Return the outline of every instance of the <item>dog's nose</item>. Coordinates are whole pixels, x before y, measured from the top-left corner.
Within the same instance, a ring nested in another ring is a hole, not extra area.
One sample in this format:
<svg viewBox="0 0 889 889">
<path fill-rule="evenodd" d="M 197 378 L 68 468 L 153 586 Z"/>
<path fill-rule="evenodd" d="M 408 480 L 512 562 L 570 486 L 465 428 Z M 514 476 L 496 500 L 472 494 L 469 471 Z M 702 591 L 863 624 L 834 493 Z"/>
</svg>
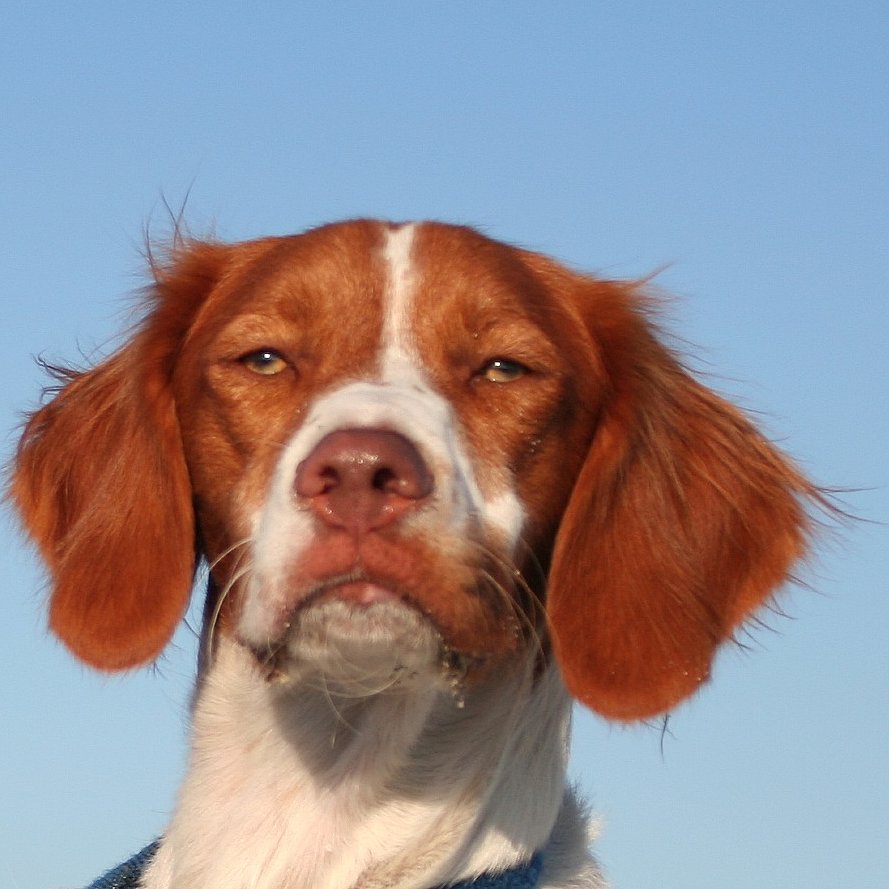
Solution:
<svg viewBox="0 0 889 889">
<path fill-rule="evenodd" d="M 319 442 L 297 469 L 295 480 L 295 494 L 308 505 L 327 526 L 361 533 L 379 529 L 394 523 L 429 497 L 433 488 L 432 474 L 416 447 L 403 435 L 389 430 L 369 429 L 346 429 L 330 433 Z"/>
</svg>

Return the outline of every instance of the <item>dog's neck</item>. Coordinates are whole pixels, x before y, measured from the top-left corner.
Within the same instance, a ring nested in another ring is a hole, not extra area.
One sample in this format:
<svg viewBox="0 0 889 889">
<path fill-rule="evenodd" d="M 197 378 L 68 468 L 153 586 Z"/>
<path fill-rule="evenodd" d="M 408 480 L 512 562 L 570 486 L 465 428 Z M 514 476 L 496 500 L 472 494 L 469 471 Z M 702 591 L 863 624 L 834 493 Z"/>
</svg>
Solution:
<svg viewBox="0 0 889 889">
<path fill-rule="evenodd" d="M 457 696 L 412 685 L 359 700 L 334 699 L 321 682 L 304 682 L 298 686 L 268 681 L 250 654 L 233 642 L 222 639 L 213 663 L 202 678 L 195 706 L 191 762 L 174 817 L 145 883 L 147 889 L 242 889 L 374 889 L 427 889 L 475 874 L 513 866 L 546 846 L 563 803 L 570 701 L 554 669 L 538 677 L 500 675 Z"/>
</svg>

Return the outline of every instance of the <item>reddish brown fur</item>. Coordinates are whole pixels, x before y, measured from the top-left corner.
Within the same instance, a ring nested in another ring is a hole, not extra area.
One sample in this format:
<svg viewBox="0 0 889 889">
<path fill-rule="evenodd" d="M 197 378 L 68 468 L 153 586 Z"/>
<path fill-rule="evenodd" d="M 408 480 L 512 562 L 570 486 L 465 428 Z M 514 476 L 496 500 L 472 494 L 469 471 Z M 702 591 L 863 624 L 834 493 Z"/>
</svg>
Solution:
<svg viewBox="0 0 889 889">
<path fill-rule="evenodd" d="M 808 523 L 803 506 L 805 499 L 819 500 L 819 492 L 765 440 L 737 409 L 696 382 L 655 338 L 633 286 L 597 282 L 571 274 L 542 257 L 527 258 L 551 289 L 573 305 L 605 364 L 611 390 L 603 402 L 597 429 L 558 533 L 550 578 L 548 610 L 556 652 L 569 689 L 583 702 L 610 718 L 637 719 L 670 709 L 707 679 L 714 651 L 786 577 L 788 569 L 804 552 Z"/>
<path fill-rule="evenodd" d="M 547 258 L 493 242 L 468 229 L 429 224 L 419 229 L 414 257 L 418 265 L 417 342 L 432 381 L 454 405 L 483 483 L 508 464 L 528 516 L 526 540 L 548 572 L 547 613 L 555 653 L 571 693 L 594 710 L 618 719 L 644 718 L 672 707 L 706 680 L 715 649 L 781 582 L 804 549 L 807 526 L 803 502 L 819 494 L 732 406 L 696 382 L 656 338 L 635 285 L 599 281 L 570 272 Z M 301 411 L 314 391 L 369 370 L 378 331 L 381 273 L 372 257 L 382 238 L 378 224 L 361 222 L 319 229 L 304 236 L 234 245 L 187 243 L 174 249 L 169 265 L 158 268 L 149 315 L 134 339 L 99 367 L 73 377 L 56 398 L 30 418 L 20 448 L 11 490 L 52 574 L 51 627 L 81 659 L 103 669 L 119 669 L 150 661 L 161 651 L 185 608 L 197 551 L 214 559 L 246 533 L 235 521 L 234 497 L 258 506 L 280 447 L 300 423 Z M 307 368 L 311 392 L 298 372 L 261 383 L 225 369 L 251 346 L 251 315 L 263 318 L 253 348 L 263 347 L 270 326 L 278 325 L 294 369 Z M 472 375 L 491 354 L 510 353 L 537 371 L 503 395 L 473 389 Z M 454 633 L 476 647 L 483 621 L 463 600 L 453 605 Z M 323 311 L 301 316 L 290 298 L 295 291 L 334 301 Z M 427 540 L 414 550 L 435 576 L 441 573 Z M 219 587 L 232 566 L 217 567 Z"/>
<path fill-rule="evenodd" d="M 190 488 L 170 385 L 170 373 L 179 344 L 200 305 L 202 294 L 212 287 L 224 249 L 201 244 L 176 257 L 175 272 L 160 272 L 154 294 L 154 308 L 142 330 L 118 353 L 91 371 L 73 374 L 54 400 L 30 417 L 20 444 L 11 490 L 28 529 L 38 544 L 53 577 L 50 626 L 82 660 L 102 669 L 122 669 L 152 660 L 163 648 L 186 607 L 196 559 L 194 525 Z"/>
</svg>

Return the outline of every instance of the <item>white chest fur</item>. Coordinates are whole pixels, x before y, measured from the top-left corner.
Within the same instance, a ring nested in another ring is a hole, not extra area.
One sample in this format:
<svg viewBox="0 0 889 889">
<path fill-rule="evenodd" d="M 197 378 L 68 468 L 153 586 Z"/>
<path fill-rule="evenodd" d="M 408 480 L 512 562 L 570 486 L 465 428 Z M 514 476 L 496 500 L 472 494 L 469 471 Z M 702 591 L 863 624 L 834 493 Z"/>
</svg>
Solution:
<svg viewBox="0 0 889 889">
<path fill-rule="evenodd" d="M 198 693 L 189 771 L 170 827 L 145 880 L 145 889 L 339 889 L 381 887 L 419 889 L 516 863 L 549 843 L 578 878 L 578 865 L 585 863 L 586 882 L 563 884 L 595 886 L 582 832 L 566 824 L 566 805 L 575 816 L 573 801 L 565 797 L 564 777 L 569 701 L 554 670 L 533 685 L 519 678 L 456 700 L 445 693 L 400 689 L 362 701 L 332 700 L 319 688 L 269 683 L 256 668 L 251 656 L 231 642 L 224 642 Z M 572 844 L 552 833 L 558 817 L 561 833 L 577 834 Z M 546 870 L 555 875 L 560 862 L 551 859 Z"/>
</svg>

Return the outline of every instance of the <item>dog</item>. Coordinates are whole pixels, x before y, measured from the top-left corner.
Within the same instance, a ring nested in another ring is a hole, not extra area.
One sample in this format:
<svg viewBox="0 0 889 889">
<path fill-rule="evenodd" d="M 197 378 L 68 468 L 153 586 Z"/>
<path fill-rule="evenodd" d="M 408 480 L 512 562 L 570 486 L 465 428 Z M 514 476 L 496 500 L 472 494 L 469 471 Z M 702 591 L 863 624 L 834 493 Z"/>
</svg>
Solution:
<svg viewBox="0 0 889 889">
<path fill-rule="evenodd" d="M 234 245 L 177 236 L 161 259 L 154 255 L 144 317 L 123 347 L 91 370 L 59 372 L 59 390 L 27 422 L 12 474 L 11 493 L 51 575 L 50 627 L 79 659 L 106 672 L 138 667 L 159 657 L 184 612 L 199 562 L 209 566 L 188 771 L 165 835 L 102 885 L 168 889 L 417 889 L 456 885 L 564 889 L 605 885 L 589 846 L 586 810 L 565 783 L 569 720 L 573 700 L 610 719 L 628 723 L 668 712 L 707 681 L 714 652 L 771 597 L 809 547 L 812 506 L 822 495 L 736 408 L 696 380 L 662 341 L 644 285 L 588 277 L 537 253 L 499 243 L 466 226 L 355 220 Z"/>
</svg>

